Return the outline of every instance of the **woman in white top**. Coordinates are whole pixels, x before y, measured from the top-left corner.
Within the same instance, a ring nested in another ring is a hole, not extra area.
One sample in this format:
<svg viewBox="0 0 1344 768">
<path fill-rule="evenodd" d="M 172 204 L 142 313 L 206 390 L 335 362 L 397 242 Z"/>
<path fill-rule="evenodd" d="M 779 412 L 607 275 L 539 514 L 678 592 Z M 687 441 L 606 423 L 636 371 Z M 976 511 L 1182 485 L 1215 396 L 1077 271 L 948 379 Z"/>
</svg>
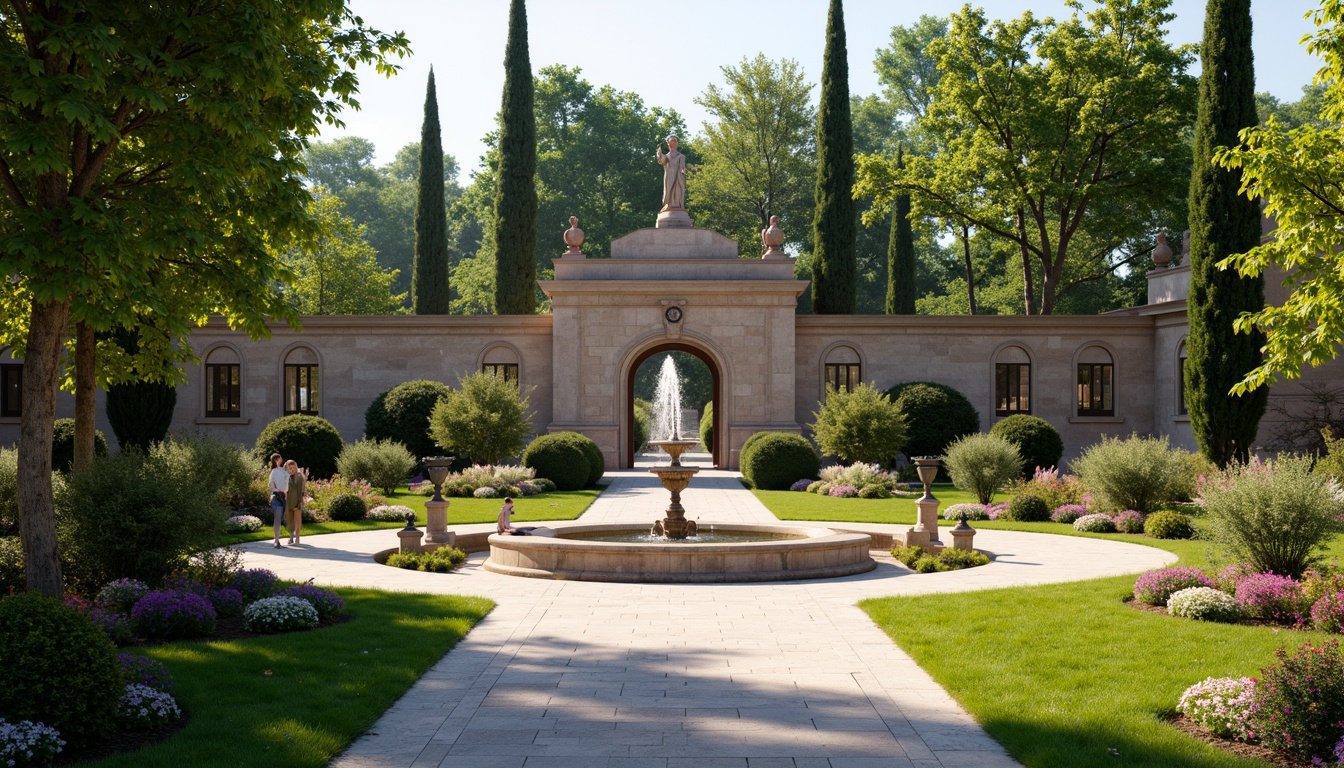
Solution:
<svg viewBox="0 0 1344 768">
<path fill-rule="evenodd" d="M 280 454 L 276 453 L 270 457 L 271 467 L 268 479 L 268 488 L 271 494 L 271 506 L 273 514 L 274 538 L 273 547 L 278 548 L 283 548 L 280 542 L 280 531 L 286 508 L 286 495 L 289 484 L 290 474 L 284 467 L 284 463 Z"/>
</svg>

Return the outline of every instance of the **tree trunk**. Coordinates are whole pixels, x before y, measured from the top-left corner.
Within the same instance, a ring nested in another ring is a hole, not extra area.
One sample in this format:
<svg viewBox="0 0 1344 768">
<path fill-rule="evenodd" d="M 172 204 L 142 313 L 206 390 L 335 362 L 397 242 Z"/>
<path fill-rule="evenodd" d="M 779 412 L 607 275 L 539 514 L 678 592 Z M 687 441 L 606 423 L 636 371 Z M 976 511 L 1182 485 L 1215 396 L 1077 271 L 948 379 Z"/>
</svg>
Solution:
<svg viewBox="0 0 1344 768">
<path fill-rule="evenodd" d="M 971 251 L 969 240 L 969 226 L 962 223 L 961 228 L 963 247 L 964 262 L 966 277 L 967 291 L 969 314 L 976 315 L 976 305 L 974 291 L 974 277 L 972 264 Z"/>
<path fill-rule="evenodd" d="M 17 500 L 28 590 L 60 599 L 63 591 L 63 582 L 57 545 L 53 495 L 51 482 L 52 464 L 51 454 L 62 341 L 69 318 L 70 304 L 68 300 L 61 303 L 32 303 L 22 382 L 22 409 L 18 450 L 18 479 Z"/>
<path fill-rule="evenodd" d="M 96 390 L 95 362 L 96 348 L 94 329 L 83 321 L 76 324 L 75 374 L 75 440 L 72 472 L 81 473 L 93 464 L 95 449 Z"/>
<path fill-rule="evenodd" d="M 1028 247 L 1027 235 L 1025 229 L 1025 212 L 1020 206 L 1016 213 L 1017 227 L 1024 283 L 1024 298 L 1025 314 L 1029 316 L 1036 313 L 1033 291 L 1033 280 L 1031 268 L 1031 257 Z"/>
</svg>

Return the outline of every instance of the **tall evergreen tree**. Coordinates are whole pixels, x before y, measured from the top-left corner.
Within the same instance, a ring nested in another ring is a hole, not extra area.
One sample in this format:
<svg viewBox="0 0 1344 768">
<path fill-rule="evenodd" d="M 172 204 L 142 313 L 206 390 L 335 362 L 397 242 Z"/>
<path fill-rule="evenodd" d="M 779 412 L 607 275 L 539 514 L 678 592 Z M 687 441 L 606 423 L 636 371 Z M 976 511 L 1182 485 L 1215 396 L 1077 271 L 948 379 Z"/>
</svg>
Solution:
<svg viewBox="0 0 1344 768">
<path fill-rule="evenodd" d="M 511 0 L 508 40 L 505 55 L 505 80 L 502 99 L 497 186 L 494 201 L 494 238 L 496 246 L 495 282 L 495 313 L 501 315 L 535 313 L 536 275 L 534 258 L 538 204 L 534 178 L 537 164 L 534 86 L 528 51 L 526 13 L 523 0 Z"/>
<path fill-rule="evenodd" d="M 915 257 L 913 230 L 909 218 L 911 203 L 909 194 L 900 194 L 894 199 L 891 232 L 888 248 L 888 279 L 885 312 L 890 315 L 916 313 Z M 898 148 L 897 169 L 904 169 L 903 148 Z"/>
<path fill-rule="evenodd" d="M 1217 263 L 1231 255 L 1244 252 L 1258 245 L 1261 229 L 1258 203 L 1240 194 L 1241 171 L 1217 168 L 1212 161 L 1216 146 L 1236 146 L 1240 129 L 1258 125 L 1254 91 L 1250 0 L 1209 0 L 1201 49 L 1202 67 L 1189 204 L 1191 284 L 1187 308 L 1190 329 L 1184 391 L 1193 429 L 1202 453 L 1220 466 L 1247 459 L 1268 400 L 1266 387 L 1237 397 L 1229 392 L 1260 360 L 1264 337 L 1262 333 L 1235 334 L 1232 322 L 1243 312 L 1260 310 L 1264 305 L 1263 278 L 1242 278 L 1234 269 L 1218 270 Z"/>
<path fill-rule="evenodd" d="M 412 310 L 416 315 L 449 314 L 449 296 L 448 252 L 442 148 L 434 73 L 431 65 L 427 85 L 419 162 L 419 184 L 414 223 L 416 235 L 412 279 Z"/>
<path fill-rule="evenodd" d="M 814 214 L 813 311 L 818 314 L 852 314 L 856 303 L 855 208 L 852 196 L 855 174 L 846 46 L 842 4 L 841 0 L 830 0 L 817 128 L 817 165 Z"/>
</svg>

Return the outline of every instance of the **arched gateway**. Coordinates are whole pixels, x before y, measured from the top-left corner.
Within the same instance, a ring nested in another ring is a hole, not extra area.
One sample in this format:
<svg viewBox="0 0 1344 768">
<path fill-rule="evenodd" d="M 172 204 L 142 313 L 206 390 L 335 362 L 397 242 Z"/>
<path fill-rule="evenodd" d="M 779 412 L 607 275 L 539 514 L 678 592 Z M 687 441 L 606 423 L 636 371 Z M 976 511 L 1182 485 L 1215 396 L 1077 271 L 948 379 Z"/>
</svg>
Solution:
<svg viewBox="0 0 1344 768">
<path fill-rule="evenodd" d="M 695 345 L 679 342 L 660 342 L 641 350 L 627 365 L 621 366 L 626 370 L 624 395 L 623 416 L 620 427 L 625 454 L 626 466 L 633 466 L 637 449 L 634 426 L 635 419 L 634 402 L 635 378 L 639 369 L 647 360 L 660 353 L 677 351 L 691 354 L 704 363 L 710 371 L 712 383 L 711 401 L 714 414 L 721 413 L 723 408 L 721 401 L 722 383 L 721 367 L 713 355 Z M 726 452 L 720 447 L 723 441 L 715 437 L 712 444 L 705 447 L 711 452 L 714 467 L 726 467 L 724 460 Z M 723 417 L 716 417 L 723 423 Z"/>
</svg>

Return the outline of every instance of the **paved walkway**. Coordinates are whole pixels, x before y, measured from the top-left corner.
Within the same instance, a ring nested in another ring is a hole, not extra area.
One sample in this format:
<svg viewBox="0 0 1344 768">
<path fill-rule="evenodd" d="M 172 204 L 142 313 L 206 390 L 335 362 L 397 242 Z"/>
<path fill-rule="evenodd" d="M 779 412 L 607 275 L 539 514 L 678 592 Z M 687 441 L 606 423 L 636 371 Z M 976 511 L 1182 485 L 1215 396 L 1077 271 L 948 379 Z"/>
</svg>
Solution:
<svg viewBox="0 0 1344 768">
<path fill-rule="evenodd" d="M 284 578 L 387 589 L 486 596 L 499 604 L 333 765 L 343 768 L 568 768 L 940 768 L 1016 766 L 1003 749 L 854 604 L 867 597 L 937 593 L 1067 581 L 1143 571 L 1169 563 L 1174 557 L 1158 549 L 1097 539 L 987 530 L 976 535 L 976 547 L 996 553 L 995 563 L 966 571 L 916 576 L 884 555 L 873 572 L 840 579 L 762 584 L 636 585 L 538 580 L 495 575 L 481 569 L 482 553 L 453 575 L 425 574 L 375 565 L 369 555 L 397 544 L 392 530 L 314 536 L 301 548 L 271 549 L 268 542 L 246 546 L 248 565 L 272 568 Z M 776 520 L 729 472 L 702 471 L 682 497 L 690 518 L 725 522 Z M 579 522 L 649 522 L 664 515 L 666 492 L 644 471 L 608 472 L 611 484 Z M 895 531 L 906 526 L 846 526 Z M 489 526 L 454 526 L 465 531 Z"/>
</svg>

